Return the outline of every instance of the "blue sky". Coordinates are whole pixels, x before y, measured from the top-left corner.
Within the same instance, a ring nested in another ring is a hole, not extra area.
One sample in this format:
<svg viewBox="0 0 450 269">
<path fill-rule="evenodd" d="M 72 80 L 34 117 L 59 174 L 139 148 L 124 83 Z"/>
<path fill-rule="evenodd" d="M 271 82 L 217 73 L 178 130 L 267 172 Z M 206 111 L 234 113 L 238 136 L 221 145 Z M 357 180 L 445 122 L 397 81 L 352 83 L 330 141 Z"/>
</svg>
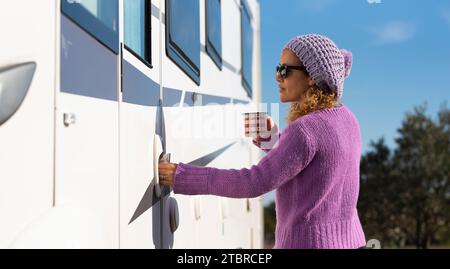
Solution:
<svg viewBox="0 0 450 269">
<path fill-rule="evenodd" d="M 286 42 L 298 35 L 316 33 L 328 36 L 341 48 L 345 48 L 353 53 L 354 62 L 351 75 L 346 81 L 342 102 L 354 112 L 360 123 L 363 140 L 363 152 L 368 151 L 370 142 L 385 136 L 388 146 L 395 147 L 394 140 L 406 112 L 411 111 L 415 106 L 427 104 L 429 114 L 434 116 L 444 102 L 450 100 L 450 0 L 281 0 L 260 0 L 261 14 L 262 70 L 263 100 L 266 104 L 279 102 L 277 85 L 274 79 L 274 69 L 279 60 L 282 49 Z M 289 104 L 281 104 L 279 127 L 286 128 L 285 119 Z M 274 196 L 271 194 L 265 199 L 269 200 Z"/>
</svg>

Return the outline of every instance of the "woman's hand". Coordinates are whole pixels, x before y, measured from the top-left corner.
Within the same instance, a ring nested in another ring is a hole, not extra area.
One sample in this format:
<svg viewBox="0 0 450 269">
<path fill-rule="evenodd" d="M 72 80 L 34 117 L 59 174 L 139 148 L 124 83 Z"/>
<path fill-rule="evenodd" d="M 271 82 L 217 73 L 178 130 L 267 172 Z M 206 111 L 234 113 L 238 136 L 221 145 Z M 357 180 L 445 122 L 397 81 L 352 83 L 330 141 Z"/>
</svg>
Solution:
<svg viewBox="0 0 450 269">
<path fill-rule="evenodd" d="M 278 127 L 271 117 L 268 114 L 267 117 L 267 123 L 269 134 L 268 132 L 267 137 L 262 137 L 259 135 L 258 135 L 252 140 L 253 144 L 259 147 L 261 146 L 261 142 L 266 142 L 271 140 L 272 135 L 277 133 L 278 131 Z"/>
<path fill-rule="evenodd" d="M 158 167 L 159 171 L 159 181 L 160 185 L 166 186 L 169 187 L 173 187 L 175 182 L 175 173 L 177 168 L 177 164 L 173 164 L 168 162 L 160 162 Z"/>
</svg>

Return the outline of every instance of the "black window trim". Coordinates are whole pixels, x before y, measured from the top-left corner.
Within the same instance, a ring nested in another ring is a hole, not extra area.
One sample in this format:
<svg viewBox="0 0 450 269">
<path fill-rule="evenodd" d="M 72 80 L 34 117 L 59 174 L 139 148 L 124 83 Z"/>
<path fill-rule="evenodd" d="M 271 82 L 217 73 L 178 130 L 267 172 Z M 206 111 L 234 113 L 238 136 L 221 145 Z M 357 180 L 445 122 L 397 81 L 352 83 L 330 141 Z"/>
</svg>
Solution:
<svg viewBox="0 0 450 269">
<path fill-rule="evenodd" d="M 214 42 L 211 42 L 209 38 L 208 15 L 208 0 L 205 0 L 205 26 L 206 46 L 206 51 L 207 53 L 218 68 L 222 71 L 223 65 L 223 61 L 221 53 L 219 53 L 213 43 Z M 220 12 L 222 12 L 221 5 L 222 0 L 218 0 L 219 2 L 220 8 Z M 222 42 L 222 35 L 220 38 L 220 42 Z M 222 22 L 220 20 L 220 28 Z"/>
<path fill-rule="evenodd" d="M 120 51 L 119 36 L 119 31 L 115 32 L 110 29 L 98 21 L 98 19 L 83 8 L 77 2 L 69 3 L 68 0 L 61 0 L 61 12 L 69 19 L 93 38 L 96 40 L 115 54 L 118 55 Z M 117 27 L 119 27 L 118 21 L 119 15 L 119 7 L 118 0 L 114 0 L 116 5 L 116 11 Z"/>
<path fill-rule="evenodd" d="M 248 81 L 246 79 L 244 73 L 244 44 L 244 30 L 243 26 L 244 22 L 244 17 L 242 16 L 247 16 L 250 22 L 252 21 L 252 17 L 249 9 L 247 4 L 245 0 L 241 0 L 241 7 L 240 5 L 241 13 L 241 59 L 242 71 L 241 69 L 242 84 L 244 88 L 247 93 L 248 97 L 252 98 L 253 96 L 253 91 L 252 86 L 250 86 Z M 251 27 L 251 22 L 250 25 Z"/>
<path fill-rule="evenodd" d="M 197 67 L 195 63 L 190 59 L 176 43 L 172 41 L 170 30 L 171 25 L 170 20 L 170 4 L 171 0 L 165 0 L 165 13 L 166 35 L 166 56 L 170 59 L 197 85 L 200 86 L 200 76 L 201 78 L 200 66 Z"/>
<path fill-rule="evenodd" d="M 133 50 L 133 49 L 126 45 L 125 40 L 124 41 L 124 45 L 125 49 L 142 62 L 148 67 L 152 69 L 153 67 L 152 60 L 152 42 L 151 44 L 152 38 L 151 39 L 152 31 L 152 15 L 151 10 L 152 12 L 152 7 L 151 0 L 145 0 L 145 41 L 144 39 L 145 45 L 145 56 L 144 58 Z M 125 37 L 125 32 L 124 35 Z"/>
</svg>

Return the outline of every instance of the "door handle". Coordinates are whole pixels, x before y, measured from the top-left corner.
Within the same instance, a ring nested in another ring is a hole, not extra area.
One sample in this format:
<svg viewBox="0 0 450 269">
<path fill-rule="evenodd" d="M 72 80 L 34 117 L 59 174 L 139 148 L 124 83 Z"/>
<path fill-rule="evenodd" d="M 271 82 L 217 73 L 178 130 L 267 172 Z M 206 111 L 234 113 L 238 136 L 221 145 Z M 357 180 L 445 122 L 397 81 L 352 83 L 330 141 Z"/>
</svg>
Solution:
<svg viewBox="0 0 450 269">
<path fill-rule="evenodd" d="M 64 125 L 67 127 L 76 123 L 76 115 L 73 113 L 64 113 L 63 116 Z"/>
<path fill-rule="evenodd" d="M 160 198 L 162 194 L 162 188 L 160 184 L 159 175 L 159 162 L 163 161 L 167 162 L 171 162 L 170 161 L 171 154 L 169 153 L 165 154 L 163 150 L 162 141 L 159 135 L 155 134 L 154 136 L 153 143 L 153 154 L 154 176 L 155 180 L 154 191 L 156 197 Z"/>
<path fill-rule="evenodd" d="M 37 66 L 35 62 L 26 63 L 17 65 L 4 68 L 0 67 L 0 126 L 13 116 L 19 108 L 24 100 L 28 92 L 36 70 L 36 66 Z"/>
</svg>

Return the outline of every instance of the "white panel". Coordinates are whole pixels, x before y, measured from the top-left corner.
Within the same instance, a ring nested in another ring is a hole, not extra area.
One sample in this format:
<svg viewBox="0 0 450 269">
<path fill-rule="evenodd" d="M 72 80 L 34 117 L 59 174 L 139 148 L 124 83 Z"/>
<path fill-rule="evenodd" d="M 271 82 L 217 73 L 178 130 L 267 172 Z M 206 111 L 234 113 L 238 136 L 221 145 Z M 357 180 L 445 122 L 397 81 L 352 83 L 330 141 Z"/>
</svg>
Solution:
<svg viewBox="0 0 450 269">
<path fill-rule="evenodd" d="M 117 102 L 69 94 L 61 93 L 59 97 L 60 109 L 57 114 L 57 135 L 56 154 L 57 158 L 56 167 L 56 206 L 69 206 L 73 208 L 85 208 L 90 219 L 73 219 L 73 229 L 77 230 L 78 226 L 87 222 L 91 224 L 92 229 L 98 226 L 102 227 L 102 232 L 99 236 L 107 241 L 102 243 L 109 248 L 117 248 L 119 240 L 118 221 L 119 217 L 118 162 L 119 158 L 118 145 L 118 106 Z M 70 112 L 76 114 L 76 123 L 69 126 L 64 126 L 62 116 L 64 112 Z M 96 246 L 85 246 L 81 247 L 98 247 Z"/>
<path fill-rule="evenodd" d="M 200 248 L 199 234 L 200 232 L 198 223 L 201 219 L 196 219 L 195 213 L 195 209 L 198 197 L 192 197 L 181 195 L 175 195 L 173 196 L 178 202 L 180 218 L 180 225 L 178 229 L 175 233 L 175 237 L 174 244 L 173 248 L 178 249 L 189 249 Z"/>
<path fill-rule="evenodd" d="M 120 174 L 121 228 L 121 248 L 155 248 L 153 234 L 153 221 L 158 221 L 159 217 L 153 220 L 153 209 L 149 209 L 132 223 L 129 223 L 132 217 L 151 182 L 154 174 L 153 159 L 153 135 L 155 132 L 155 118 L 156 113 L 155 108 L 151 108 L 130 104 L 123 103 L 121 106 L 121 127 Z M 158 202 L 154 207 L 160 207 Z"/>
<path fill-rule="evenodd" d="M 56 23 L 57 1 L 38 1 L 16 0 L 14 1 L 0 1 L 0 34 L 1 38 L 0 63 L 0 69 L 8 66 L 31 61 L 37 64 L 36 72 L 27 96 L 16 114 L 7 122 L 0 127 L 0 214 L 1 218 L 0 231 L 0 248 L 9 247 L 12 242 L 18 239 L 18 234 L 33 226 L 34 221 L 52 206 L 53 182 L 53 135 L 54 131 L 53 118 L 55 83 Z"/>
</svg>

